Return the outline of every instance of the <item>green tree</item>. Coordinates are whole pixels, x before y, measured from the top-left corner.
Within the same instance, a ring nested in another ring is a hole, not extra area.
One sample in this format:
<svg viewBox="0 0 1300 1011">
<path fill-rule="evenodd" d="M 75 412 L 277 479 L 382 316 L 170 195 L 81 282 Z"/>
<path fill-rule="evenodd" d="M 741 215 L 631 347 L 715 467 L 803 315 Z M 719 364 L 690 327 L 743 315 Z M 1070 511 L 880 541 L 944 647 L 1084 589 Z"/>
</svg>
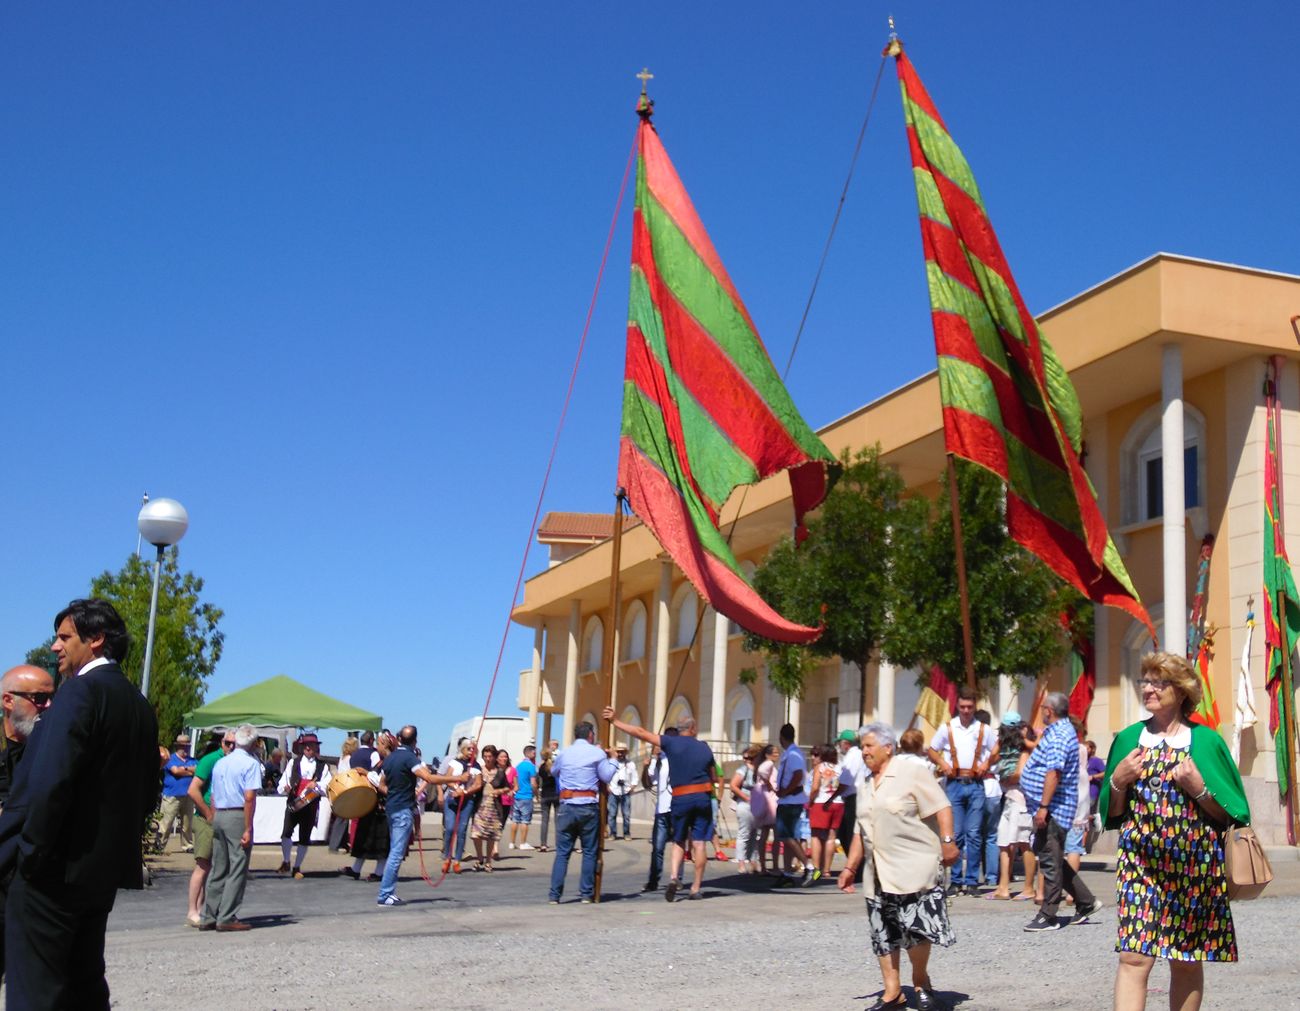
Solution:
<svg viewBox="0 0 1300 1011">
<path fill-rule="evenodd" d="M 997 478 L 976 466 L 957 461 L 958 489 L 970 602 L 974 669 L 978 685 L 985 685 L 1002 673 L 1020 678 L 1035 677 L 1065 655 L 1068 643 L 1059 617 L 1083 598 L 1011 538 L 1005 530 L 1003 486 Z M 893 619 L 881 643 L 882 652 L 894 665 L 927 669 L 934 664 L 956 683 L 965 683 L 964 647 L 949 491 L 945 475 L 942 492 L 923 523 L 901 528 L 894 540 L 894 568 Z"/>
<path fill-rule="evenodd" d="M 50 647 L 49 642 L 27 652 L 24 663 L 47 670 L 53 678 L 56 688 L 61 680 L 58 671 L 58 661 L 57 656 Z"/>
<path fill-rule="evenodd" d="M 183 714 L 203 704 L 207 683 L 223 651 L 224 634 L 217 628 L 224 611 L 202 600 L 203 580 L 191 572 L 180 572 L 176 546 L 164 552 L 160 586 L 149 694 L 158 716 L 160 743 L 169 745 L 183 728 Z M 153 565 L 133 553 L 119 572 L 105 571 L 91 582 L 90 595 L 111 601 L 123 618 L 131 635 L 131 648 L 122 668 L 128 679 L 137 685 L 141 683 L 153 577 Z"/>
<path fill-rule="evenodd" d="M 761 651 L 767 658 L 772 685 L 788 697 L 802 695 L 804 677 L 814 664 L 811 658 L 840 657 L 859 668 L 861 691 L 860 721 L 865 718 L 867 668 L 883 636 L 890 609 L 890 542 L 896 527 L 919 523 L 920 509 L 904 500 L 905 483 L 896 470 L 880 461 L 878 446 L 849 455 L 842 454 L 843 472 L 816 515 L 808 522 L 808 538 L 798 547 L 790 537 L 779 542 L 755 573 L 755 588 L 781 615 L 808 625 L 825 624 L 821 637 L 806 647 L 789 647 L 746 633 L 746 649 Z"/>
</svg>

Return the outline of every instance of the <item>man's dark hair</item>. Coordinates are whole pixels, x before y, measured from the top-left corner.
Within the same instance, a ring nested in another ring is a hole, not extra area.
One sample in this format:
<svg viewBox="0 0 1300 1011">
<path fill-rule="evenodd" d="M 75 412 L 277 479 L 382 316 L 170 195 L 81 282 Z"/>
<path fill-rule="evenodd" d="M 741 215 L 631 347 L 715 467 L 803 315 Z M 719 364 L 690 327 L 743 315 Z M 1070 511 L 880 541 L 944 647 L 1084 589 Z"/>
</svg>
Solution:
<svg viewBox="0 0 1300 1011">
<path fill-rule="evenodd" d="M 779 734 L 779 739 L 784 742 L 788 742 L 793 743 L 795 739 L 795 729 L 793 725 L 789 723 L 785 723 L 780 727 Z"/>
<path fill-rule="evenodd" d="M 110 602 L 97 598 L 72 600 L 67 607 L 60 611 L 54 618 L 54 628 L 56 632 L 65 618 L 71 618 L 78 635 L 84 641 L 104 636 L 103 655 L 119 663 L 125 660 L 130 647 L 130 637 L 123 620 Z"/>
<path fill-rule="evenodd" d="M 368 731 L 363 732 L 360 738 L 360 743 L 368 747 L 373 745 L 375 740 L 375 736 L 374 732 L 366 730 Z"/>
<path fill-rule="evenodd" d="M 981 708 L 976 710 L 975 717 L 976 720 L 986 725 L 991 725 L 991 715 L 989 711 Z"/>
<path fill-rule="evenodd" d="M 417 740 L 418 733 L 417 728 L 413 725 L 408 725 L 401 728 L 399 732 L 398 738 L 401 745 L 408 747 L 414 746 Z"/>
<path fill-rule="evenodd" d="M 574 729 L 575 740 L 589 740 L 594 736 L 595 728 L 591 722 L 584 721 L 577 724 Z"/>
<path fill-rule="evenodd" d="M 679 736 L 679 731 L 675 726 L 673 727 L 668 727 L 662 732 L 661 736 Z"/>
<path fill-rule="evenodd" d="M 966 701 L 977 702 L 977 694 L 975 690 L 966 686 L 958 687 L 956 698 L 960 701 Z"/>
</svg>

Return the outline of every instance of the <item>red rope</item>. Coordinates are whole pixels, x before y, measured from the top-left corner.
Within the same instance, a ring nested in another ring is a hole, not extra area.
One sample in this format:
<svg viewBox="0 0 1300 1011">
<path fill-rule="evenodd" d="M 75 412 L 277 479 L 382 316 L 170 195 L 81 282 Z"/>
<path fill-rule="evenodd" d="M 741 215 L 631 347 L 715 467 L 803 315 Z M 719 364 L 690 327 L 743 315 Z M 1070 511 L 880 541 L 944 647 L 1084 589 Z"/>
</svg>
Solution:
<svg viewBox="0 0 1300 1011">
<path fill-rule="evenodd" d="M 532 519 L 525 543 L 510 606 L 507 611 L 497 656 L 475 742 L 476 750 L 487 717 L 511 628 L 513 612 L 525 574 L 528 556 L 534 539 L 560 439 L 567 415 L 594 313 L 632 167 L 635 161 L 637 146 L 635 136 L 625 168 L 580 340 L 562 406 Z M 422 878 L 432 887 L 438 887 L 446 877 L 448 871 L 443 869 L 437 881 L 431 880 L 425 869 L 423 843 L 418 820 L 415 837 L 419 845 L 419 859 Z M 454 822 L 450 852 L 454 853 L 454 845 L 461 828 L 461 815 L 465 806 L 462 802 Z"/>
</svg>

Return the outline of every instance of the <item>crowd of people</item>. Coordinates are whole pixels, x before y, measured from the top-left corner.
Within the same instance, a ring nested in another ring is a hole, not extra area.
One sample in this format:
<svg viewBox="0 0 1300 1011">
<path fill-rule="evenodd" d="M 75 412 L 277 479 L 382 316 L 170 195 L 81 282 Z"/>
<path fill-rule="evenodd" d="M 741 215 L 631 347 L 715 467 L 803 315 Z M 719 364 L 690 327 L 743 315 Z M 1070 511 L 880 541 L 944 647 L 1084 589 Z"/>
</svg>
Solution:
<svg viewBox="0 0 1300 1011">
<path fill-rule="evenodd" d="M 789 724 L 780 728 L 777 745 L 751 745 L 728 777 L 690 718 L 657 734 L 603 713 L 616 732 L 651 747 L 639 767 L 624 744 L 609 750 L 596 746 L 596 726 L 580 722 L 567 749 L 550 740 L 540 757 L 530 744 L 516 765 L 505 749 L 463 738 L 435 776 L 419 759 L 412 728 L 347 740 L 338 769 L 363 768 L 385 795 L 374 812 L 347 825 L 345 839 L 355 862 L 340 872 L 359 879 L 365 861 L 374 858 L 380 905 L 401 904 L 393 889 L 415 812 L 430 801 L 443 809 L 443 873 L 461 874 L 466 838 L 473 842 L 473 869 L 490 873 L 502 847 L 546 853 L 555 841 L 548 900 L 561 902 L 572 855 L 580 850 L 579 901 L 592 902 L 601 836 L 599 800 L 602 787 L 608 796 L 606 839 L 630 837 L 630 797 L 640 787 L 653 797 L 647 891 L 699 900 L 710 856 L 726 859 L 719 838 L 728 803 L 734 821 L 735 867 L 740 874 L 770 875 L 772 888 L 807 888 L 834 881 L 843 892 L 865 892 L 868 932 L 884 986 L 873 1009 L 906 1007 L 900 956 L 906 950 L 917 1008 L 937 1007 L 930 971 L 931 948 L 956 942 L 949 909 L 959 896 L 1034 902 L 1039 908 L 1023 929 L 1036 933 L 1089 922 L 1103 906 L 1077 872 L 1100 823 L 1119 830 L 1116 1009 L 1144 1008 L 1147 977 L 1156 958 L 1169 959 L 1172 973 L 1171 1008 L 1199 1007 L 1205 961 L 1235 961 L 1236 946 L 1223 871 L 1222 827 L 1250 819 L 1239 776 L 1219 735 L 1186 720 L 1199 698 L 1200 681 L 1183 658 L 1158 652 L 1144 659 L 1140 692 L 1149 717 L 1121 732 L 1104 763 L 1060 692 L 1043 696 L 1034 727 L 1015 712 L 1004 713 L 996 728 L 971 691 L 959 690 L 955 716 L 926 741 L 920 731 L 873 723 L 804 751 Z M 202 818 L 194 820 L 198 896 L 206 819 L 219 842 L 212 861 L 238 880 L 249 824 L 236 789 L 254 795 L 261 776 L 231 763 L 218 801 L 189 790 Z M 329 784 L 314 735 L 306 735 L 274 780 L 278 792 L 292 798 Z M 215 886 L 215 873 L 204 906 L 191 887 L 190 921 L 232 930 L 243 884 Z M 290 866 L 291 833 L 307 822 L 287 812 L 280 872 L 300 874 L 305 833 Z M 192 775 L 199 785 L 222 780 L 220 756 L 200 759 Z M 187 773 L 187 739 L 178 739 L 168 772 Z M 237 731 L 220 742 L 226 753 L 245 748 Z M 531 823 L 541 809 L 540 845 L 529 843 Z M 1021 861 L 1019 892 L 1010 889 Z"/>
<path fill-rule="evenodd" d="M 474 868 L 490 873 L 502 849 L 530 851 L 531 822 L 541 809 L 540 853 L 555 847 L 547 899 L 561 902 L 572 855 L 581 848 L 578 900 L 592 902 L 601 840 L 600 795 L 607 791 L 607 838 L 627 839 L 631 830 L 628 798 L 640 787 L 653 797 L 647 891 L 699 900 L 726 807 L 734 814 L 737 871 L 771 876 L 773 888 L 811 887 L 833 879 L 842 892 L 864 891 L 869 941 L 879 963 L 883 990 L 873 1009 L 905 1007 L 900 954 L 906 950 L 917 1008 L 938 1006 L 930 971 L 932 950 L 956 942 L 949 907 L 985 886 L 984 898 L 1038 902 L 1025 930 L 1034 933 L 1088 922 L 1102 907 L 1079 873 L 1079 859 L 1099 821 L 1118 832 L 1115 1009 L 1131 1011 L 1145 1007 L 1148 977 L 1157 958 L 1171 964 L 1170 1008 L 1200 1007 L 1205 961 L 1235 962 L 1237 945 L 1224 869 L 1224 828 L 1250 822 L 1240 775 L 1220 734 L 1189 720 L 1200 699 L 1201 681 L 1184 657 L 1156 652 L 1142 659 L 1139 690 L 1146 717 L 1118 733 L 1104 764 L 1073 723 L 1064 694 L 1047 693 L 1031 726 L 1016 713 L 1004 713 L 996 728 L 977 710 L 974 692 L 959 692 L 956 715 L 929 739 L 876 722 L 804 752 L 787 723 L 776 745 L 750 747 L 728 777 L 690 718 L 657 734 L 602 713 L 616 731 L 651 748 L 642 763 L 596 745 L 596 727 L 580 722 L 568 747 L 525 748 L 517 765 L 503 749 L 466 740 L 437 771 L 420 757 L 415 726 L 348 739 L 336 769 L 322 759 L 317 736 L 303 733 L 288 755 L 266 757 L 254 726 L 225 730 L 195 759 L 184 734 L 159 755 L 155 713 L 118 667 L 130 643 L 120 616 L 104 601 L 79 599 L 56 615 L 54 645 L 62 684 L 41 668 L 17 666 L 0 678 L 4 733 L 0 748 L 0 897 L 7 1007 L 108 1007 L 103 936 L 117 889 L 142 887 L 141 828 L 160 804 L 164 837 L 175 824 L 195 863 L 188 893 L 188 921 L 199 930 L 239 931 L 258 798 L 270 789 L 286 798 L 279 873 L 300 877 L 311 832 L 334 775 L 364 780 L 377 796 L 373 811 L 331 827 L 354 860 L 338 872 L 358 880 L 370 859 L 380 907 L 398 906 L 397 874 L 425 804 L 442 805 L 445 873 L 460 872 L 466 837 L 474 843 Z M 1010 880 L 1023 858 L 1023 888 L 1013 897 Z"/>
</svg>

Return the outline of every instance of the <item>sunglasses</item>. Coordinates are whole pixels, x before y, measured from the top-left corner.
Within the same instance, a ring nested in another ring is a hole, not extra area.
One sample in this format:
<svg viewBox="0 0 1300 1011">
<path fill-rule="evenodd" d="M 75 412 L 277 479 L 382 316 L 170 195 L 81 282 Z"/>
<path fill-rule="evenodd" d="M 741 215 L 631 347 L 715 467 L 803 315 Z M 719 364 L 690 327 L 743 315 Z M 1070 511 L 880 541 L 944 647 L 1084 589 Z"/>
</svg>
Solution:
<svg viewBox="0 0 1300 1011">
<path fill-rule="evenodd" d="M 1139 687 L 1148 687 L 1156 691 L 1162 691 L 1171 686 L 1171 682 L 1162 680 L 1148 679 L 1143 678 L 1138 683 Z"/>
<path fill-rule="evenodd" d="M 233 748 L 236 742 L 232 740 L 223 740 L 220 745 L 224 748 Z"/>
<path fill-rule="evenodd" d="M 47 706 L 52 700 L 53 696 L 53 692 L 28 692 L 13 690 L 9 694 L 21 697 L 28 700 L 37 706 Z"/>
</svg>

